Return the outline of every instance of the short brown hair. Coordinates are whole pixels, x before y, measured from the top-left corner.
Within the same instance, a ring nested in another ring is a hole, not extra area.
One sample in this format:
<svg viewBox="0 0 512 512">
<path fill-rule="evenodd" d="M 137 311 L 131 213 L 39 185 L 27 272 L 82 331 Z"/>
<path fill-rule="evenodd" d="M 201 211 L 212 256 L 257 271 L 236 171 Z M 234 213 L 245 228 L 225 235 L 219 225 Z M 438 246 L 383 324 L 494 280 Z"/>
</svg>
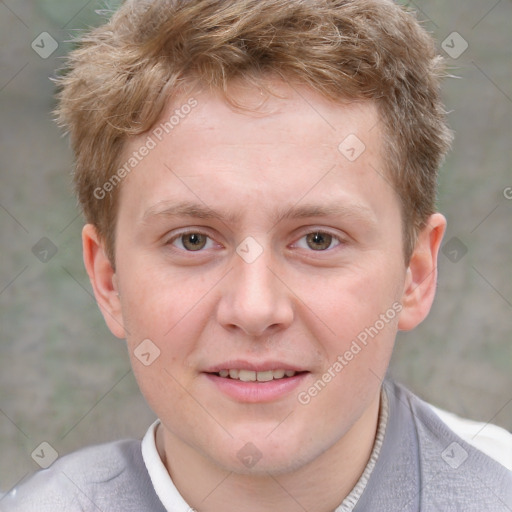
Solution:
<svg viewBox="0 0 512 512">
<path fill-rule="evenodd" d="M 438 169 L 451 142 L 451 134 L 445 123 L 445 112 L 439 96 L 439 84 L 443 68 L 432 37 L 422 28 L 412 13 L 388 0 L 127 0 L 108 22 L 81 37 L 78 46 L 68 57 L 66 73 L 57 80 L 60 86 L 58 120 L 69 132 L 76 159 L 74 177 L 77 195 L 87 221 L 95 225 L 105 244 L 110 261 L 114 264 L 114 248 L 119 186 L 99 201 L 93 193 L 115 174 L 127 137 L 148 131 L 157 120 L 165 105 L 183 85 L 194 83 L 222 91 L 229 102 L 228 86 L 231 81 L 241 79 L 256 85 L 265 75 L 275 74 L 308 86 L 325 97 L 336 100 L 372 100 L 376 102 L 384 130 L 386 172 L 402 202 L 405 260 L 409 260 L 418 232 L 435 209 Z"/>
</svg>

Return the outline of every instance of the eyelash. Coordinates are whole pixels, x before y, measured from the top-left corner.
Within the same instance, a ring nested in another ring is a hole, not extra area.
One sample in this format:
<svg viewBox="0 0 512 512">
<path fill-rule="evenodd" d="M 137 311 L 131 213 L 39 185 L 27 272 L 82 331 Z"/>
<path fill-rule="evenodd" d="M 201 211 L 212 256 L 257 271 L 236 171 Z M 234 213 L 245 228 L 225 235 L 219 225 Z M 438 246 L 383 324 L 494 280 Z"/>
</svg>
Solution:
<svg viewBox="0 0 512 512">
<path fill-rule="evenodd" d="M 314 229 L 303 234 L 294 244 L 295 245 L 301 240 L 311 234 L 316 234 L 327 235 L 332 237 L 332 242 L 336 241 L 337 243 L 335 246 L 327 249 L 314 251 L 316 250 L 311 249 L 307 252 L 318 253 L 323 253 L 331 251 L 344 244 L 346 244 L 346 240 L 335 234 L 325 230 L 314 230 Z M 180 239 L 184 236 L 192 234 L 202 235 L 208 238 L 208 240 L 213 241 L 213 238 L 203 231 L 193 229 L 180 232 L 169 239 L 165 244 L 173 246 L 173 242 Z M 196 251 L 188 250 L 184 248 L 176 248 L 176 250 L 181 252 L 192 253 L 196 252 L 199 253 L 204 252 L 205 249 L 203 248 Z"/>
</svg>

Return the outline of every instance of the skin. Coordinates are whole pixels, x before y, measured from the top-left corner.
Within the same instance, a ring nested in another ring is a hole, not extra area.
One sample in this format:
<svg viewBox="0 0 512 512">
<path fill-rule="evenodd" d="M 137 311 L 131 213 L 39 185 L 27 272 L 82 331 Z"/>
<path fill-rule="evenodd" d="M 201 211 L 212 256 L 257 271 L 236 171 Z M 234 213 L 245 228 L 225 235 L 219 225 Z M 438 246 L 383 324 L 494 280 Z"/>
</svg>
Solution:
<svg viewBox="0 0 512 512">
<path fill-rule="evenodd" d="M 84 260 L 99 305 L 114 336 L 126 338 L 134 372 L 144 396 L 162 422 L 157 434 L 157 445 L 165 465 L 185 500 L 198 511 L 256 511 L 334 510 L 352 489 L 365 467 L 373 445 L 377 424 L 381 387 L 398 329 L 411 330 L 427 316 L 435 293 L 437 255 L 447 221 L 435 213 L 420 234 L 410 262 L 404 262 L 400 202 L 389 182 L 383 178 L 382 134 L 373 102 L 333 103 L 307 88 L 274 81 L 273 86 L 284 98 L 268 97 L 259 116 L 233 111 L 218 94 L 202 92 L 193 95 L 199 105 L 123 180 L 119 204 L 114 271 L 94 226 L 86 225 L 83 231 Z M 235 359 L 250 361 L 280 360 L 308 371 L 297 389 L 271 402 L 244 403 L 222 393 L 203 372 L 210 366 Z M 398 302 L 403 308 L 306 406 L 298 401 L 298 393 L 309 389 L 350 347 L 354 338 Z M 224 219 L 158 213 L 184 200 L 226 214 Z M 277 212 L 304 206 L 342 206 L 340 212 L 276 219 Z M 337 148 L 349 134 L 355 134 L 367 147 L 352 163 Z M 149 366 L 142 365 L 133 352 L 148 337 L 160 349 L 160 356 Z M 256 260 L 248 264 L 235 250 L 249 236 L 255 239 L 263 251 Z M 231 84 L 237 99 L 253 107 L 261 103 L 260 90 Z M 250 441 L 262 458 L 251 468 L 245 466 L 236 454 Z M 186 230 L 207 235 L 205 247 L 195 252 L 179 235 Z M 128 140 L 125 155 L 137 149 L 149 134 Z M 167 119 L 183 99 L 165 110 L 161 119 Z M 314 232 L 326 232 L 328 237 L 311 239 Z"/>
</svg>

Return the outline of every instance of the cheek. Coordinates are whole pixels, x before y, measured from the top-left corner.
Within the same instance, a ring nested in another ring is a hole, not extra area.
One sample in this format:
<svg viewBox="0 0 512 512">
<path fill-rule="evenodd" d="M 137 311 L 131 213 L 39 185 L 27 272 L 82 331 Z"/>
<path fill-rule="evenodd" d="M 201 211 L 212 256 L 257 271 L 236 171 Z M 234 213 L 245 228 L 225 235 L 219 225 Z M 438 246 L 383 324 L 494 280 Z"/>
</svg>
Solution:
<svg viewBox="0 0 512 512">
<path fill-rule="evenodd" d="M 396 315 L 397 302 L 400 298 L 401 282 L 398 270 L 377 262 L 375 265 L 354 267 L 340 271 L 335 274 L 322 280 L 313 280 L 304 283 L 302 290 L 297 294 L 303 298 L 304 303 L 312 312 L 316 313 L 316 323 L 320 327 L 323 323 L 331 333 L 330 337 L 342 342 L 346 342 L 356 337 L 361 331 L 377 322 L 384 313 L 393 320 Z M 308 290 L 313 290 L 308 295 Z"/>
<path fill-rule="evenodd" d="M 302 390 L 304 402 L 316 402 L 315 407 L 335 415 L 341 410 L 356 409 L 361 410 L 378 389 L 380 381 L 384 377 L 393 349 L 401 306 L 399 302 L 399 269 L 388 267 L 389 271 L 373 270 L 374 267 L 362 266 L 340 274 L 319 285 L 306 304 L 315 314 L 308 313 L 303 315 L 303 321 L 307 322 L 309 330 L 319 342 L 318 348 L 322 351 L 323 367 L 319 375 L 315 375 L 315 385 Z M 335 412 L 329 406 L 333 403 L 339 404 L 340 409 Z M 381 263 L 375 269 L 387 268 Z"/>
<path fill-rule="evenodd" d="M 129 332 L 128 337 L 130 342 L 133 338 L 148 337 L 153 337 L 164 344 L 182 339 L 182 335 L 175 336 L 185 325 L 189 326 L 184 335 L 189 336 L 202 325 L 201 317 L 207 317 L 205 309 L 209 292 L 214 288 L 219 279 L 216 272 L 199 274 L 186 269 L 173 269 L 168 265 L 157 264 L 151 265 L 148 261 L 141 258 L 141 262 L 118 268 L 123 318 Z M 131 272 L 130 268 L 139 269 Z"/>
<path fill-rule="evenodd" d="M 183 438 L 187 438 L 190 432 L 199 432 L 202 438 L 209 439 L 208 429 L 212 430 L 216 426 L 209 421 L 209 416 L 203 412 L 189 391 L 190 383 L 180 371 L 181 367 L 179 359 L 170 357 L 169 353 L 163 353 L 149 366 L 142 365 L 134 356 L 132 363 L 134 374 L 141 392 L 149 406 L 164 423 L 168 429 Z"/>
</svg>

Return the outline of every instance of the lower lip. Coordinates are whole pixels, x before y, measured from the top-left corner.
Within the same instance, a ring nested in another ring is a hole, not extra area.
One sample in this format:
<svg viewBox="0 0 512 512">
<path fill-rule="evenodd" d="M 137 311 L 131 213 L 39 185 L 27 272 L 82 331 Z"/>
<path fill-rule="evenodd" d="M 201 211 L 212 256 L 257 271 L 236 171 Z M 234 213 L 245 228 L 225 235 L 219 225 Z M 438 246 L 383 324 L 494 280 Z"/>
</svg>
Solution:
<svg viewBox="0 0 512 512">
<path fill-rule="evenodd" d="M 245 382 L 235 379 L 226 378 L 213 374 L 205 374 L 208 379 L 222 392 L 231 398 L 241 402 L 252 403 L 272 402 L 290 393 L 298 387 L 309 373 L 303 372 L 290 377 L 264 382 Z"/>
</svg>

